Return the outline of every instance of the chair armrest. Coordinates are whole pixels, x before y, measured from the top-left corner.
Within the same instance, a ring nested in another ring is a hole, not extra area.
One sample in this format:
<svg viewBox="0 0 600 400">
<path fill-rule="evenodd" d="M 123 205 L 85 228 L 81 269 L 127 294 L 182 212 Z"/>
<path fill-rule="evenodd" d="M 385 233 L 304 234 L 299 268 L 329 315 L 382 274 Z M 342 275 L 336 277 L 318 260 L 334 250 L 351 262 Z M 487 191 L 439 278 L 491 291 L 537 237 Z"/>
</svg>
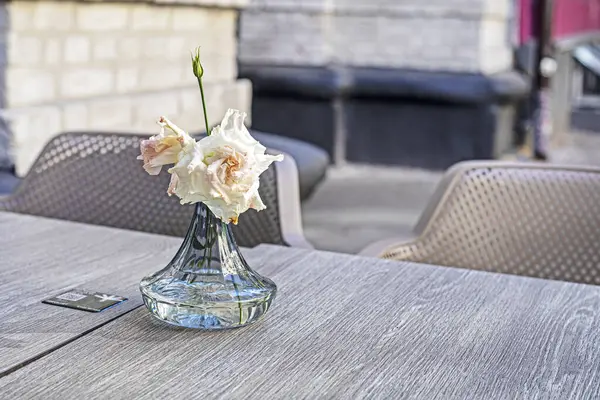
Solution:
<svg viewBox="0 0 600 400">
<path fill-rule="evenodd" d="M 306 239 L 303 232 L 302 223 L 300 201 L 299 184 L 298 171 L 293 157 L 284 153 L 284 160 L 276 164 L 277 184 L 277 192 L 281 229 L 283 239 L 289 246 L 310 249 L 314 248 Z"/>
</svg>

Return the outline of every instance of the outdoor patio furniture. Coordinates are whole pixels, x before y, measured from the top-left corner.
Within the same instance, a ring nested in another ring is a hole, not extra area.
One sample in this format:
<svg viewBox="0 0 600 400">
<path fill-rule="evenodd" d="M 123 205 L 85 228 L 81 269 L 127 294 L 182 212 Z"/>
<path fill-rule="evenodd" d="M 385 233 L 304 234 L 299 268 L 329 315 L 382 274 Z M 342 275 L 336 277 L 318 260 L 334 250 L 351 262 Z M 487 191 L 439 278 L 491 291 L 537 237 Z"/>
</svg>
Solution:
<svg viewBox="0 0 600 400">
<path fill-rule="evenodd" d="M 404 262 L 396 262 L 319 251 L 264 245 L 243 252 L 251 267 L 275 280 L 280 290 L 266 318 L 250 327 L 217 333 L 207 333 L 171 327 L 153 319 L 142 303 L 138 287 L 140 278 L 166 264 L 180 245 L 179 238 L 0 212 L 0 309 L 0 385 L 3 398 L 94 399 L 180 398 L 275 399 L 447 399 L 596 398 L 600 387 L 600 317 L 600 287 Z M 127 301 L 96 314 L 40 303 L 71 288 L 80 288 L 127 297 Z"/>
<path fill-rule="evenodd" d="M 123 134 L 87 133 L 66 133 L 56 137 L 49 142 L 31 168 L 28 174 L 10 197 L 0 198 L 0 209 L 21 213 L 174 236 L 184 236 L 190 223 L 194 206 L 181 206 L 176 196 L 169 197 L 166 193 L 170 177 L 165 171 L 158 176 L 148 176 L 136 158 L 139 153 L 139 143 L 143 136 Z M 268 209 L 260 212 L 250 210 L 241 217 L 238 225 L 233 228 L 239 245 L 249 247 L 264 243 L 311 247 L 304 238 L 301 223 L 297 172 L 293 158 L 287 155 L 283 162 L 273 164 L 261 177 L 260 194 Z"/>
<path fill-rule="evenodd" d="M 302 201 L 309 197 L 321 181 L 325 178 L 326 172 L 330 162 L 329 157 L 326 151 L 312 144 L 300 140 L 263 132 L 253 131 L 250 133 L 266 147 L 277 150 L 284 153 L 290 154 L 295 160 L 298 170 L 300 192 L 300 196 Z"/>
<path fill-rule="evenodd" d="M 595 284 L 600 284 L 600 169 L 530 163 L 483 162 L 464 162 L 456 165 L 447 172 L 414 230 L 415 239 L 402 242 L 392 239 L 376 243 L 363 250 L 361 254 L 396 260 L 404 260 L 544 278 Z"/>
</svg>

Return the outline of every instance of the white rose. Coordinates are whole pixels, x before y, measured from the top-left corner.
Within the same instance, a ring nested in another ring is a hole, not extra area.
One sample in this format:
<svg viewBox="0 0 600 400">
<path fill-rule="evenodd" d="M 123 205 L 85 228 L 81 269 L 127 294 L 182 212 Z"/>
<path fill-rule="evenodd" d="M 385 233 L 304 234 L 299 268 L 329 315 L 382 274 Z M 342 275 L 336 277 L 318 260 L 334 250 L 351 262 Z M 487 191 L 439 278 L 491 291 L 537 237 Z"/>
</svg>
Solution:
<svg viewBox="0 0 600 400">
<path fill-rule="evenodd" d="M 283 160 L 283 155 L 274 156 L 265 154 L 266 148 L 253 138 L 243 124 L 246 114 L 229 108 L 221 124 L 213 129 L 210 136 L 204 138 L 189 147 L 183 147 L 176 163 L 169 171 L 172 175 L 168 193 L 177 195 L 181 200 L 181 204 L 203 202 L 218 217 L 224 221 L 237 223 L 239 215 L 250 208 L 261 210 L 266 208 L 258 193 L 260 174 L 266 170 L 272 162 Z"/>
<path fill-rule="evenodd" d="M 144 161 L 144 169 L 151 175 L 158 175 L 164 165 L 177 163 L 179 155 L 185 147 L 193 146 L 195 142 L 193 138 L 184 131 L 172 123 L 166 117 L 161 117 L 158 122 L 161 127 L 161 133 L 151 137 L 147 140 L 142 140 L 140 144 L 141 155 L 136 158 Z"/>
</svg>

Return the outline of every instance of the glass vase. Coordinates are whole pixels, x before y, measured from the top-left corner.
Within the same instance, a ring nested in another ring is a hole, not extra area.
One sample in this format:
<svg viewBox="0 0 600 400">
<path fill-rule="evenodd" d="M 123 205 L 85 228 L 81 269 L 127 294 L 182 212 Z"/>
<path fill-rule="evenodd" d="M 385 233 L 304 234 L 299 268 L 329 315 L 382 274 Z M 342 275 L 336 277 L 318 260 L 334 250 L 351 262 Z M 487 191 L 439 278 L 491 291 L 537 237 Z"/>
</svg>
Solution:
<svg viewBox="0 0 600 400">
<path fill-rule="evenodd" d="M 192 221 L 182 245 L 173 259 L 164 269 L 143 279 L 139 285 L 145 305 L 154 317 L 165 322 L 182 327 L 215 330 L 241 327 L 259 320 L 268 311 L 277 291 L 276 285 L 270 280 L 253 271 L 247 264 L 240 252 L 229 225 L 224 223 L 218 218 L 202 203 L 197 203 Z"/>
</svg>

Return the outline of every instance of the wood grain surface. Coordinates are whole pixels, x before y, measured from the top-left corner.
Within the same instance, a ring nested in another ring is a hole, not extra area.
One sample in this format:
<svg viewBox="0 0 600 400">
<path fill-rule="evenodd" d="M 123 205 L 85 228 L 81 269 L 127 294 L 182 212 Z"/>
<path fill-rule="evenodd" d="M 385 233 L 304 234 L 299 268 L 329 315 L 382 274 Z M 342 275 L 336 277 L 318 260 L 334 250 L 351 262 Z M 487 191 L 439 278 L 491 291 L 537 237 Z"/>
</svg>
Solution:
<svg viewBox="0 0 600 400">
<path fill-rule="evenodd" d="M 279 295 L 266 319 L 252 326 L 236 330 L 210 333 L 169 327 L 153 319 L 143 307 L 133 311 L 1 379 L 0 388 L 5 398 L 35 398 L 128 399 L 138 398 L 203 399 L 394 399 L 407 398 L 430 399 L 548 399 L 597 398 L 600 393 L 600 287 L 473 271 L 372 259 L 331 253 L 263 246 L 254 251 L 251 264 L 279 285 Z"/>
<path fill-rule="evenodd" d="M 15 214 L 0 212 L 0 376 L 41 355 L 143 304 L 138 289 L 139 282 L 143 276 L 164 267 L 173 256 L 181 243 L 181 239 Z M 73 288 L 80 288 L 123 296 L 130 300 L 99 313 L 81 311 L 40 303 L 45 299 Z"/>
</svg>

